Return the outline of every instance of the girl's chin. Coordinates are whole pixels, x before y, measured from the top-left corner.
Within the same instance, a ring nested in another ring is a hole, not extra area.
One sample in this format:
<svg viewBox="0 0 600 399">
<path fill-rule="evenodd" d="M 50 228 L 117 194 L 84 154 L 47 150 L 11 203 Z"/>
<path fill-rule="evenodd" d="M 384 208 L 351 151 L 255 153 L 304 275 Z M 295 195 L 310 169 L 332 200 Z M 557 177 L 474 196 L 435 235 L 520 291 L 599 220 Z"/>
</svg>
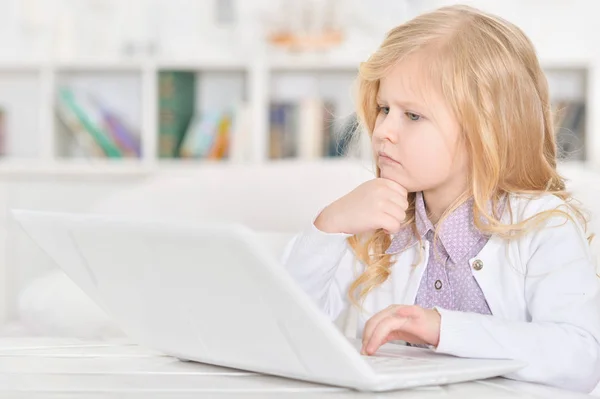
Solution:
<svg viewBox="0 0 600 399">
<path fill-rule="evenodd" d="M 393 181 L 397 183 L 403 187 L 408 193 L 419 192 L 424 190 L 427 188 L 412 183 L 402 172 L 387 170 L 383 169 L 380 169 L 380 177 Z"/>
</svg>

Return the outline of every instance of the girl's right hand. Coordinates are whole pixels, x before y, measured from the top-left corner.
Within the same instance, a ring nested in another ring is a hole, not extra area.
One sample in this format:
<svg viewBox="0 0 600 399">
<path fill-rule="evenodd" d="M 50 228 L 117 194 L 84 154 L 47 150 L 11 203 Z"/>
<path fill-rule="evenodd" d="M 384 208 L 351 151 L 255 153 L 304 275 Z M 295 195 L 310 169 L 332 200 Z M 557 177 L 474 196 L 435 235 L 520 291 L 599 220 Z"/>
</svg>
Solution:
<svg viewBox="0 0 600 399">
<path fill-rule="evenodd" d="M 326 233 L 335 233 L 358 234 L 383 229 L 389 233 L 395 233 L 399 231 L 405 219 L 408 205 L 406 189 L 399 184 L 391 180 L 383 178 L 376 178 L 362 184 L 352 191 L 329 205 L 322 211 L 315 221 L 315 227 Z"/>
</svg>

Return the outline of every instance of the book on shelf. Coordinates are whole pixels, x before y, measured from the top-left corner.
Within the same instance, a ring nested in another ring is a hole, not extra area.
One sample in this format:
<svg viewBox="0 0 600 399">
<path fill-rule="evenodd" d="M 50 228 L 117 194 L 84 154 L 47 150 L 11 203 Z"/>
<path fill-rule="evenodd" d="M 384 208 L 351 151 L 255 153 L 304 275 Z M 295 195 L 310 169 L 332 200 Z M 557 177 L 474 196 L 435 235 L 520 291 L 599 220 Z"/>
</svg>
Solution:
<svg viewBox="0 0 600 399">
<path fill-rule="evenodd" d="M 108 133 L 116 145 L 122 152 L 124 156 L 141 158 L 141 142 L 138 134 L 133 133 L 126 122 L 121 117 L 121 116 L 110 109 L 97 98 L 90 95 L 90 99 L 100 114 L 102 119 L 102 124 L 104 128 Z"/>
<path fill-rule="evenodd" d="M 58 130 L 68 134 L 67 141 L 67 146 L 66 153 L 71 157 L 106 157 L 106 153 L 87 131 L 76 115 L 65 105 L 59 102 L 56 107 L 55 112 Z"/>
<path fill-rule="evenodd" d="M 106 106 L 92 93 L 74 89 L 64 86 L 59 89 L 55 112 L 58 125 L 62 131 L 66 131 L 71 138 L 67 152 L 71 156 L 120 158 L 125 157 L 141 157 L 141 145 L 138 133 L 133 131 L 122 119 L 117 113 Z"/>
<path fill-rule="evenodd" d="M 270 104 L 269 115 L 270 128 L 269 139 L 269 157 L 272 159 L 295 157 L 297 152 L 297 148 L 295 140 L 298 135 L 297 130 L 298 126 L 296 121 L 297 117 L 297 108 L 295 104 L 286 102 L 275 102 Z"/>
<path fill-rule="evenodd" d="M 178 157 L 180 153 L 180 149 L 185 135 L 189 128 L 195 113 L 196 85 L 196 73 L 185 71 L 159 71 L 158 103 L 159 111 L 158 115 L 159 121 L 158 154 L 160 158 L 169 158 Z"/>
<path fill-rule="evenodd" d="M 229 160 L 234 163 L 247 162 L 251 160 L 253 149 L 251 132 L 252 126 L 252 110 L 250 104 L 246 103 L 241 103 L 236 106 L 231 125 L 229 145 Z"/>
<path fill-rule="evenodd" d="M 215 160 L 229 159 L 234 162 L 240 162 L 249 160 L 250 140 L 250 108 L 248 104 L 242 103 L 229 109 L 209 111 L 195 114 L 183 138 L 179 153 L 181 158 L 197 158 Z"/>
<path fill-rule="evenodd" d="M 203 114 L 198 114 L 194 115 L 188 128 L 184 135 L 178 155 L 183 158 L 203 158 L 207 156 L 211 150 L 217 131 L 221 124 L 221 113 L 217 112 Z"/>
<path fill-rule="evenodd" d="M 586 143 L 585 136 L 586 127 L 585 118 L 586 109 L 584 101 L 557 101 L 554 108 L 555 120 L 555 131 L 559 155 L 563 158 L 570 160 L 585 160 L 585 145 Z"/>
<path fill-rule="evenodd" d="M 313 98 L 307 98 L 296 102 L 282 101 L 275 101 L 270 104 L 269 115 L 270 128 L 269 135 L 269 157 L 275 159 L 297 157 L 303 159 L 315 159 L 325 157 L 347 156 L 350 143 L 355 130 L 355 119 L 352 114 L 349 118 L 340 118 L 336 116 L 336 108 L 333 102 L 325 99 Z"/>
</svg>

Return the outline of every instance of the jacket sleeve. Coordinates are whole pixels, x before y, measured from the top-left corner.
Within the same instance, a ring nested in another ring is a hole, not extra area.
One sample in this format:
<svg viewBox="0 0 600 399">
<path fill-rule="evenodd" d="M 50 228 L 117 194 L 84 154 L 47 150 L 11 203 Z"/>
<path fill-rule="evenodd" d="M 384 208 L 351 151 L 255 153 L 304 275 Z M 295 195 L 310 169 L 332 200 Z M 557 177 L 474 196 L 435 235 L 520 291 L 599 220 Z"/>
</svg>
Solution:
<svg viewBox="0 0 600 399">
<path fill-rule="evenodd" d="M 505 377 L 551 385 L 571 390 L 589 392 L 594 389 L 600 378 L 600 287 L 588 243 L 579 225 L 564 218 L 551 218 L 562 220 L 537 231 L 530 238 L 525 277 L 525 296 L 529 322 L 510 321 L 491 316 L 438 309 L 441 315 L 440 340 L 436 351 L 463 357 L 490 358 L 510 358 L 523 361 L 529 365 Z"/>
<path fill-rule="evenodd" d="M 347 299 L 347 291 L 353 279 L 353 258 L 352 253 L 347 243 L 348 234 L 331 234 L 320 231 L 312 224 L 309 228 L 294 237 L 285 249 L 283 257 L 283 264 L 293 278 L 299 285 L 317 304 L 328 316 L 331 320 L 335 320 L 348 303 Z"/>
</svg>

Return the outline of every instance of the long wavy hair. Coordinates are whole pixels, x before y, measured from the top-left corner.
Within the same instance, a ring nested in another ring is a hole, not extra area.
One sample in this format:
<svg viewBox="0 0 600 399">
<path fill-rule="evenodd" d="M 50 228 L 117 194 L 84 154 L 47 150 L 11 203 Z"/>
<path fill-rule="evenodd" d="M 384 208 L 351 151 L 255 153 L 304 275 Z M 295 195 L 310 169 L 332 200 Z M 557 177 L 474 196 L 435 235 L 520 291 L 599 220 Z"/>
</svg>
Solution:
<svg viewBox="0 0 600 399">
<path fill-rule="evenodd" d="M 441 218 L 437 228 L 451 212 L 472 196 L 475 226 L 482 232 L 507 238 L 518 236 L 543 223 L 550 217 L 561 214 L 571 219 L 573 214 L 585 227 L 587 223 L 585 216 L 565 190 L 565 181 L 556 171 L 557 155 L 552 113 L 547 82 L 531 42 L 518 27 L 498 17 L 490 15 L 468 6 L 448 6 L 419 16 L 389 31 L 380 47 L 360 66 L 358 79 L 357 112 L 362 129 L 372 136 L 377 115 L 377 96 L 380 80 L 398 63 L 414 54 L 427 55 L 427 81 L 439 90 L 459 122 L 470 159 L 468 192 L 457 199 Z M 391 272 L 392 255 L 384 254 L 391 242 L 391 237 L 382 229 L 364 236 L 350 236 L 349 242 L 357 257 L 365 266 L 364 270 L 351 285 L 348 293 L 351 300 L 356 305 L 376 287 L 386 281 Z M 507 194 L 538 194 L 552 193 L 567 202 L 568 211 L 556 209 L 540 213 L 519 223 L 503 224 L 495 211 L 501 198 Z M 415 194 L 411 192 L 404 228 L 410 227 L 416 234 L 415 213 Z"/>
</svg>

